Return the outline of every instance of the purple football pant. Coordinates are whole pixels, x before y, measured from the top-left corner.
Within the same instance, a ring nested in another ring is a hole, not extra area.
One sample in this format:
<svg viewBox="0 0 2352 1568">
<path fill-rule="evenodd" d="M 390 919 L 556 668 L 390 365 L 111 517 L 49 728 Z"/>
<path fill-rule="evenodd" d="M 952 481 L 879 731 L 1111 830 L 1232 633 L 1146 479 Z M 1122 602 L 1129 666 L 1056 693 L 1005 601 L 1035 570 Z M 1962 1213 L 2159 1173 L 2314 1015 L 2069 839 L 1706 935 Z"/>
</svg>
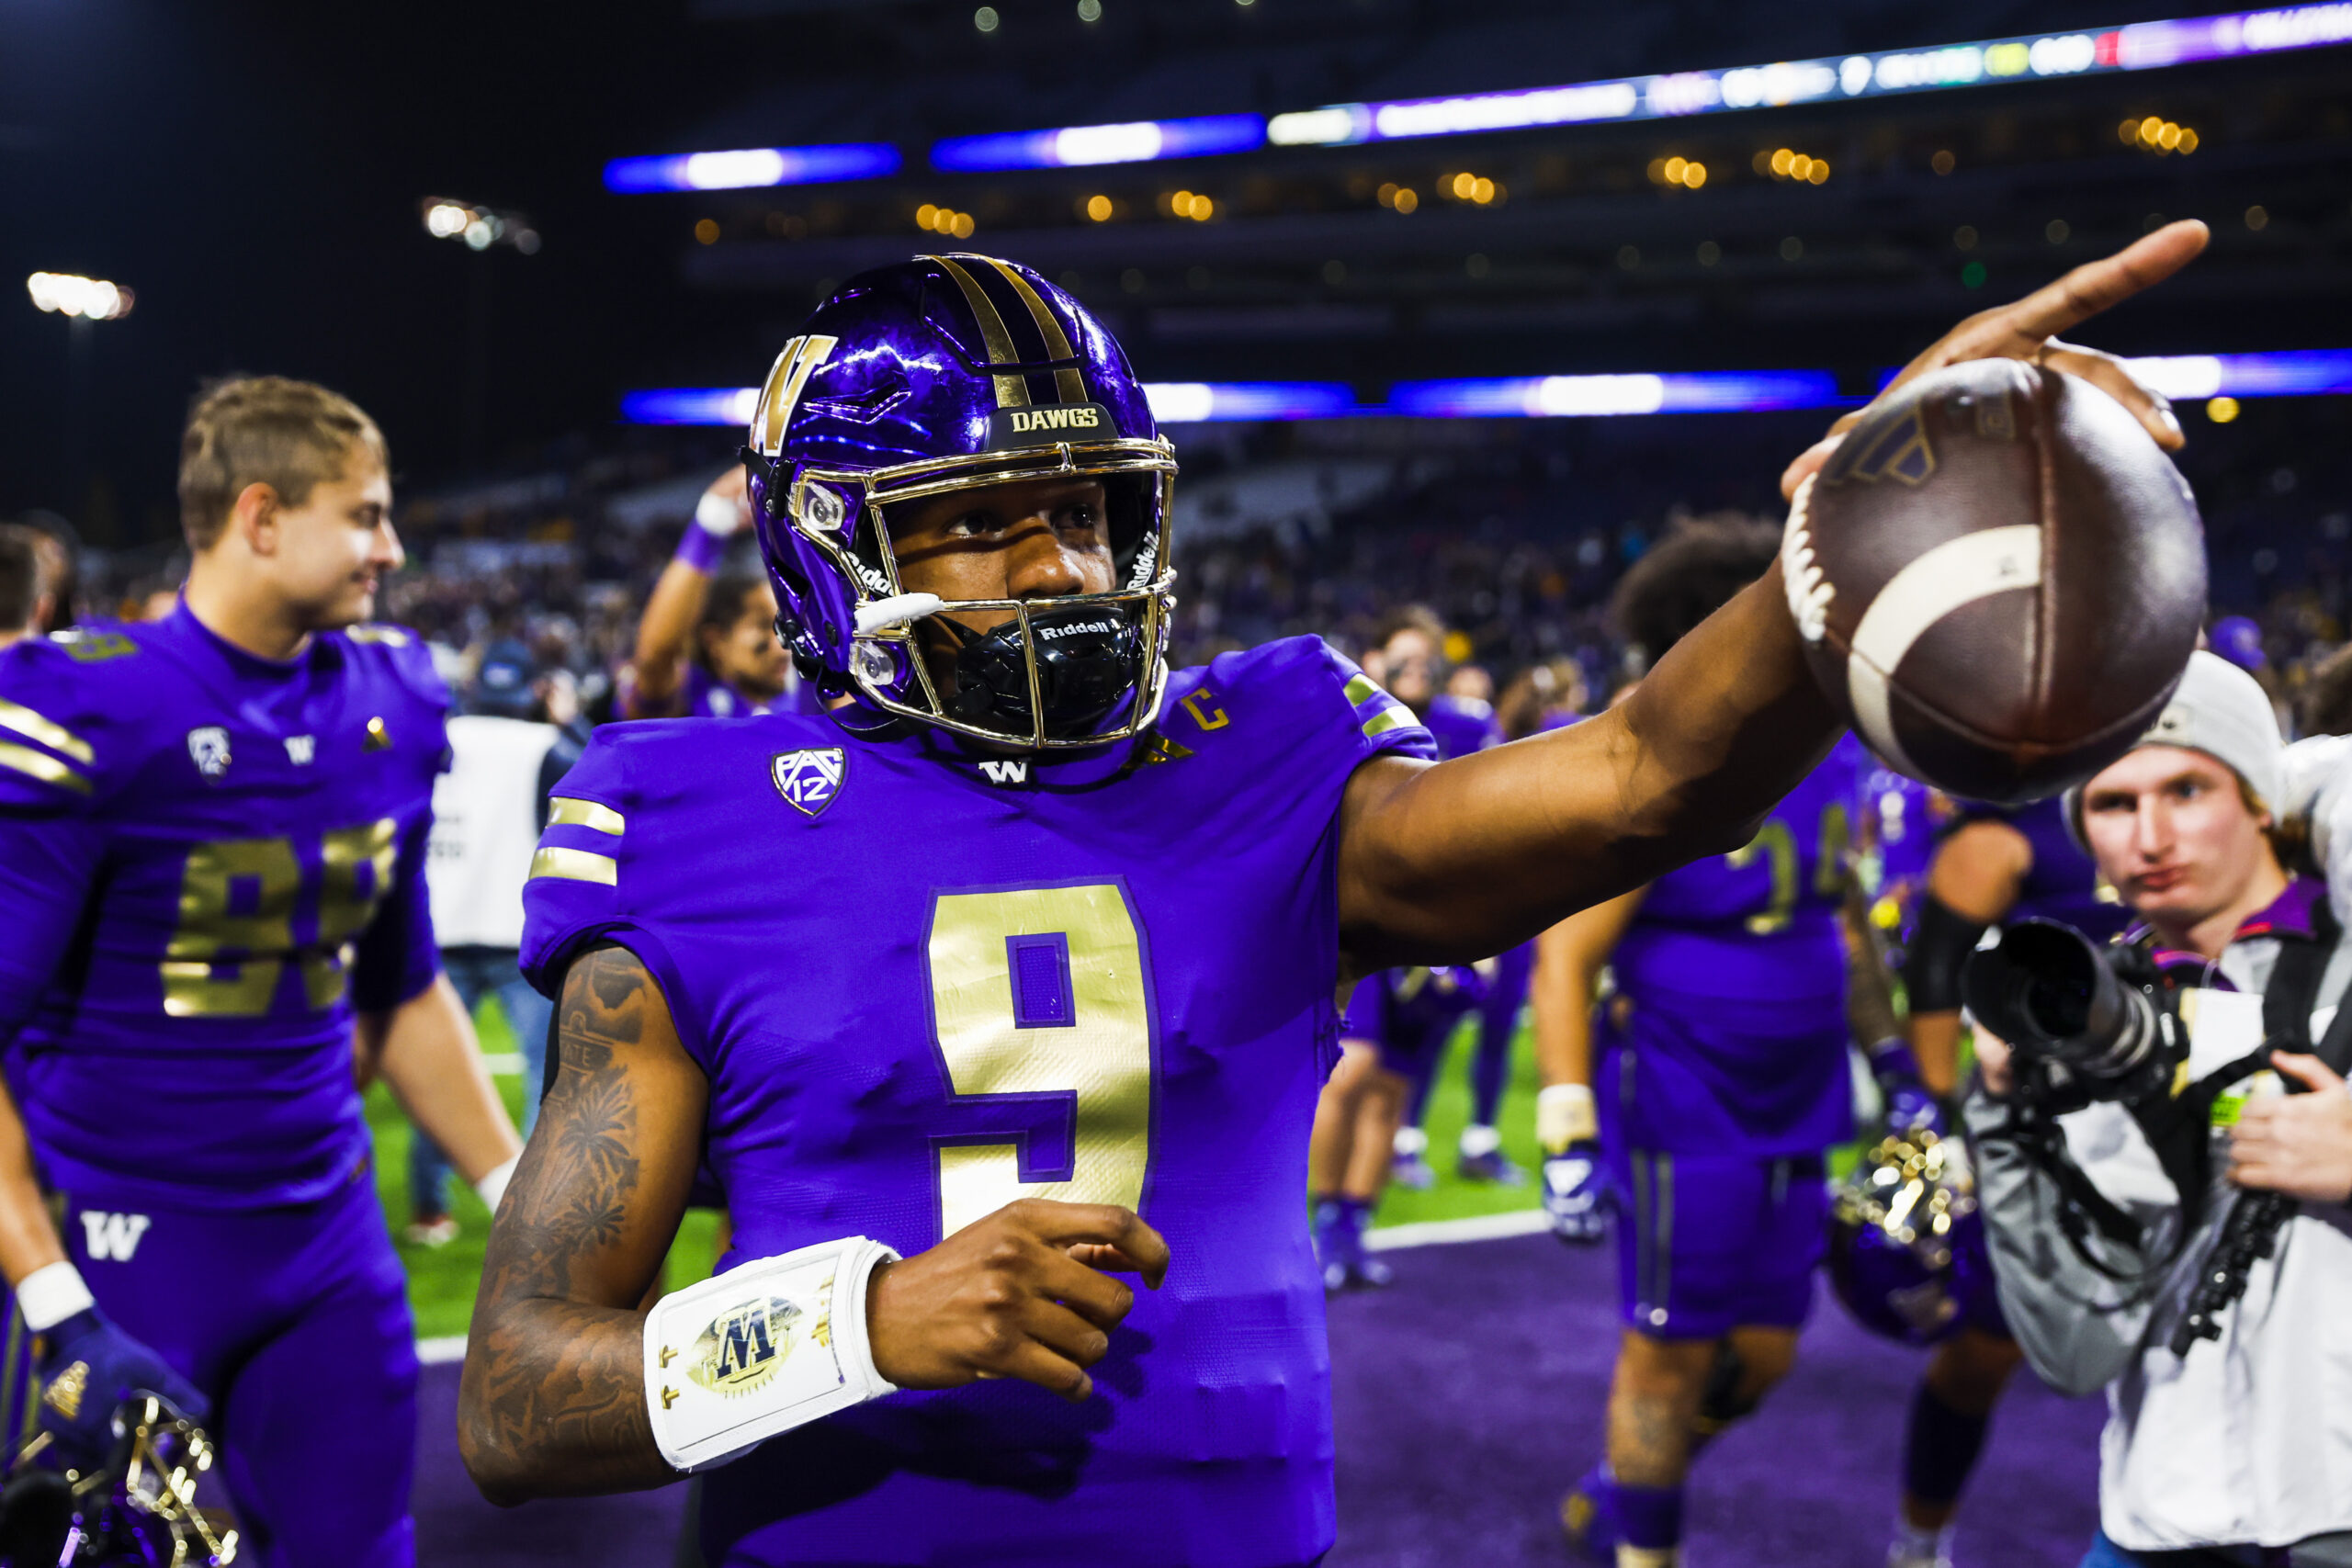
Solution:
<svg viewBox="0 0 2352 1568">
<path fill-rule="evenodd" d="M 62 1239 L 105 1314 L 192 1381 L 214 1404 L 212 1427 L 241 1539 L 240 1560 L 272 1568 L 408 1568 L 415 1554 L 409 1505 L 414 1461 L 418 1369 L 404 1281 L 366 1167 L 337 1192 L 317 1203 L 238 1213 L 165 1211 L 81 1191 L 68 1195 Z"/>
<path fill-rule="evenodd" d="M 1809 1314 L 1815 1270 L 1823 1258 L 1829 1201 L 1824 1161 L 1818 1156 L 1779 1158 L 1681 1154 L 1620 1146 L 1608 1154 L 1616 1197 L 1621 1316 L 1625 1325 L 1659 1339 L 1713 1339 L 1742 1326 L 1798 1328 Z"/>
</svg>

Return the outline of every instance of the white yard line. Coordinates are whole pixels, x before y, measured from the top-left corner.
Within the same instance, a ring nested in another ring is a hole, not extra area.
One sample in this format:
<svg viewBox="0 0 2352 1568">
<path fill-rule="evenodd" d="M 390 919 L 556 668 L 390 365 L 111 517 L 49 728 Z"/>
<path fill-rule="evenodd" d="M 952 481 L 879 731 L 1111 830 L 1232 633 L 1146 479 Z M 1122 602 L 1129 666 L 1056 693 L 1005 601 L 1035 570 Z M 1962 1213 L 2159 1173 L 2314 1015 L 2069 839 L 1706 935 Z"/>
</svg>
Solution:
<svg viewBox="0 0 2352 1568">
<path fill-rule="evenodd" d="M 1546 1228 L 1546 1217 L 1540 1208 L 1460 1219 L 1418 1223 L 1369 1230 L 1363 1238 L 1367 1250 L 1384 1250 L 1504 1238 L 1539 1233 Z"/>
</svg>

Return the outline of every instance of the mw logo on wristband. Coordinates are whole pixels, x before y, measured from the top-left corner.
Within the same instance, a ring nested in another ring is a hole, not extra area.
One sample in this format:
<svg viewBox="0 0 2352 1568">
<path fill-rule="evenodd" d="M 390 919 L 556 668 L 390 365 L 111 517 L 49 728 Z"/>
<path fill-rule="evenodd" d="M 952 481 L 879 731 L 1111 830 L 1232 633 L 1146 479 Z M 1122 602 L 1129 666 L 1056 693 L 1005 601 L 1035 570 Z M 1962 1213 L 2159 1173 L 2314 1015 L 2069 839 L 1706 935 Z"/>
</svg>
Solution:
<svg viewBox="0 0 2352 1568">
<path fill-rule="evenodd" d="M 713 1320 L 695 1341 L 687 1376 L 704 1388 L 729 1397 L 752 1393 L 766 1384 L 791 1354 L 807 1314 L 797 1303 L 779 1295 L 738 1305 Z M 819 1293 L 830 1292 L 830 1280 Z"/>
</svg>

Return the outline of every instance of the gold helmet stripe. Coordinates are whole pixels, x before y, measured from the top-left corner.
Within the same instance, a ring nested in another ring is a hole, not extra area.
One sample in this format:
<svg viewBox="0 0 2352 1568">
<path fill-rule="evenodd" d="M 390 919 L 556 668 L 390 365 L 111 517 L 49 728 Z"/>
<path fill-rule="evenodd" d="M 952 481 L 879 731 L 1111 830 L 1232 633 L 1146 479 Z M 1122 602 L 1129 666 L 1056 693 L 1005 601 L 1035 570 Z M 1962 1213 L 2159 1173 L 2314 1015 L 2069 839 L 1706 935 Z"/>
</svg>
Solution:
<svg viewBox="0 0 2352 1568">
<path fill-rule="evenodd" d="M 1016 364 L 1021 360 L 1001 315 L 973 277 L 954 260 L 942 254 L 923 258 L 939 263 L 956 282 L 978 320 L 990 362 L 999 365 Z M 1018 373 L 992 375 L 999 409 L 1026 407 L 1030 402 L 1024 376 Z"/>
<path fill-rule="evenodd" d="M 1076 358 L 1075 352 L 1061 327 L 1032 285 L 1018 270 L 1001 259 L 981 256 L 996 268 L 1023 298 L 1044 339 L 1050 359 L 1066 360 Z M 1090 401 L 1081 371 L 1074 366 L 1056 370 L 1057 392 L 1059 400 L 1064 405 Z"/>
<path fill-rule="evenodd" d="M 775 457 L 781 451 L 786 426 L 812 372 L 828 358 L 840 341 L 833 336 L 811 335 L 791 339 L 779 354 L 755 407 L 751 432 L 755 448 L 764 457 Z"/>
</svg>

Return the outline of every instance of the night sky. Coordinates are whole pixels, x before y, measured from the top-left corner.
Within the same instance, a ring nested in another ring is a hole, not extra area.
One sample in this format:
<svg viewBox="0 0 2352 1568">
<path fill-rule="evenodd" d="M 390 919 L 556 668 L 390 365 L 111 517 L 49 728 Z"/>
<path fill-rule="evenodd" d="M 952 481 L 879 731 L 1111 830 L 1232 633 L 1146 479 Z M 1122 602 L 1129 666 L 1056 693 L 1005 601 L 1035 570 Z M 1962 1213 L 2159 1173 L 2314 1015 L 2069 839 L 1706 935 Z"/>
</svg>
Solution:
<svg viewBox="0 0 2352 1568">
<path fill-rule="evenodd" d="M 175 530 L 171 498 L 177 424 L 202 380 L 234 370 L 314 378 L 354 396 L 385 425 L 401 475 L 410 481 L 522 454 L 552 435 L 613 416 L 614 400 L 660 334 L 716 304 L 687 297 L 675 281 L 676 236 L 600 187 L 603 159 L 643 148 L 700 98 L 741 91 L 761 67 L 710 28 L 688 25 L 681 0 L 586 8 L 417 0 L 379 6 L 149 0 L 0 0 L 0 515 L 44 505 L 73 514 L 96 543 L 161 537 Z M 103 276 L 138 291 L 130 318 L 88 326 L 88 383 L 78 409 L 70 387 L 68 322 L 32 309 L 21 280 L 35 269 Z M 433 193 L 527 212 L 547 237 L 540 254 L 476 253 L 424 233 L 416 204 Z M 479 439 L 467 419 L 468 334 L 483 271 L 489 272 L 489 393 Z"/>
</svg>

